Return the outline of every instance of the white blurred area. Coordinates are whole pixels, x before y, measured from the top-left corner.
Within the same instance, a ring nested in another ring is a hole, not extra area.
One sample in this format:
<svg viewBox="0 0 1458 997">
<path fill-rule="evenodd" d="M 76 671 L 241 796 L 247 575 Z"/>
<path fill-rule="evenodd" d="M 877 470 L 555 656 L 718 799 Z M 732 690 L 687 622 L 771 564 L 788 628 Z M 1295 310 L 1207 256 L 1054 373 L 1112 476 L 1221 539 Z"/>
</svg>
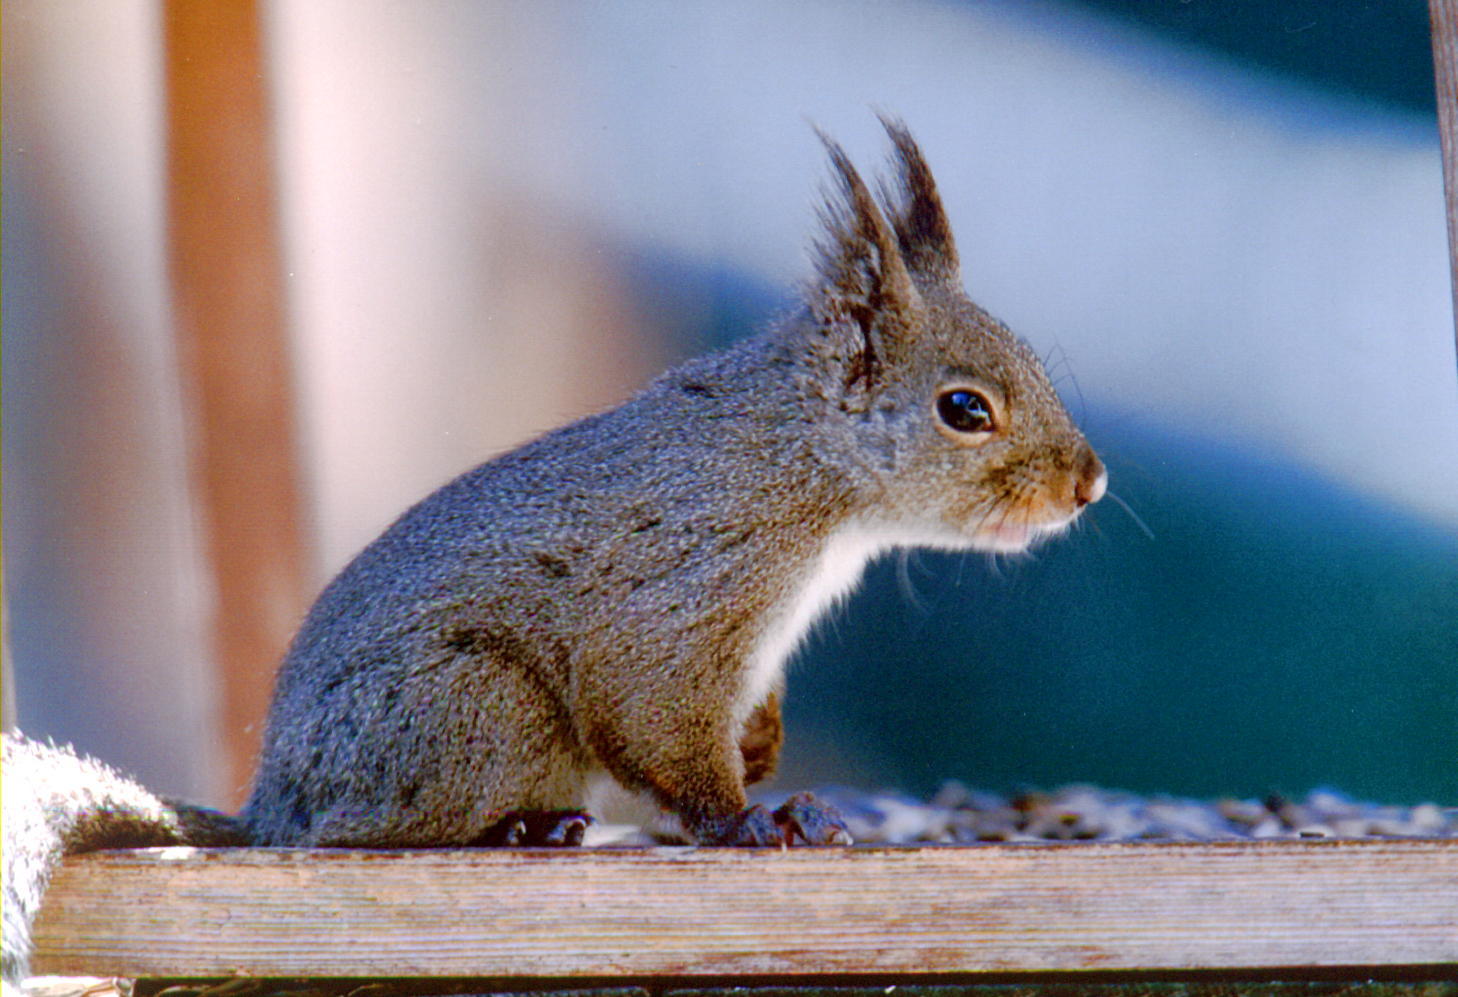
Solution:
<svg viewBox="0 0 1458 997">
<path fill-rule="evenodd" d="M 1439 150 L 1435 123 L 1303 89 L 1047 3 L 631 3 L 306 0 L 267 7 L 283 243 L 301 425 L 320 584 L 410 503 L 457 472 L 527 437 L 622 397 L 683 351 L 645 320 L 655 303 L 634 300 L 621 258 L 628 249 L 738 270 L 781 289 L 803 277 L 824 159 L 810 122 L 839 138 L 868 173 L 885 156 L 874 108 L 904 116 L 932 161 L 957 232 L 970 293 L 1049 356 L 1094 439 L 1121 415 L 1180 429 L 1300 465 L 1458 530 L 1458 394 Z M 206 727 L 197 614 L 206 601 L 178 423 L 164 265 L 159 8 L 143 0 L 74 5 L 15 0 L 5 3 L 5 544 L 23 723 L 87 745 L 167 790 L 216 799 L 206 752 L 177 753 L 173 717 Z M 83 682 L 73 661 L 100 656 L 116 667 L 106 696 Z M 106 521 L 95 537 L 53 521 L 68 502 Z M 55 536 L 74 546 L 54 574 Z M 72 619 L 92 599 L 96 618 Z"/>
<path fill-rule="evenodd" d="M 926 148 L 956 222 L 970 292 L 1073 374 L 1085 402 L 1304 464 L 1367 493 L 1458 528 L 1458 398 L 1438 144 L 1433 124 L 1358 105 L 1153 42 L 1086 16 L 1043 4 L 482 4 L 396 5 L 337 1 L 274 6 L 272 18 L 287 239 L 326 568 L 334 568 L 422 489 L 482 455 L 481 442 L 520 438 L 576 414 L 575 398 L 511 390 L 481 399 L 481 371 L 460 366 L 510 345 L 509 362 L 530 369 L 583 359 L 580 348 L 521 349 L 542 315 L 504 315 L 492 305 L 498 281 L 540 280 L 551 303 L 554 278 L 516 257 L 523 236 L 643 246 L 745 271 L 781 287 L 801 277 L 823 157 L 807 121 L 828 129 L 869 170 L 885 155 L 872 107 L 904 115 Z"/>
</svg>

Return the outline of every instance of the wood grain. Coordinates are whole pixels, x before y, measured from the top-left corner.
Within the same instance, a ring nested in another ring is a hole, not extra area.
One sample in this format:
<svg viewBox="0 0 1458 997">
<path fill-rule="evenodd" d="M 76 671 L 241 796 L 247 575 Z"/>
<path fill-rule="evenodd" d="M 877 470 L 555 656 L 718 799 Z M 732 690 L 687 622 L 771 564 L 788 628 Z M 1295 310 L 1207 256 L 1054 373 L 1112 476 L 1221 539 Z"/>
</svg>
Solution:
<svg viewBox="0 0 1458 997">
<path fill-rule="evenodd" d="M 445 851 L 422 852 L 154 849 L 72 857 L 58 870 L 37 926 L 35 970 L 40 973 L 136 976 L 309 976 L 676 977 L 827 973 L 881 974 L 1059 970 L 1199 969 L 1458 964 L 1458 841 L 1364 841 L 1093 844 L 777 851 L 677 848 L 559 852 Z"/>
</svg>

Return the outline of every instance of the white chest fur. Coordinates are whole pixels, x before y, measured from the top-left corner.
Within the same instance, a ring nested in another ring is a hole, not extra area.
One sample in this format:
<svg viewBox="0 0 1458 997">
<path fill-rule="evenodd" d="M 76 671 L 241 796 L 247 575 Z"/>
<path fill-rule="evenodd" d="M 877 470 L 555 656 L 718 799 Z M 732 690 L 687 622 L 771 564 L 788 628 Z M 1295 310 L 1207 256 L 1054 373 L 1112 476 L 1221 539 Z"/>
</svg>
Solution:
<svg viewBox="0 0 1458 997">
<path fill-rule="evenodd" d="M 736 722 L 742 723 L 779 681 L 787 661 L 816 621 L 855 587 L 868 563 L 881 553 L 896 547 L 920 546 L 948 549 L 965 549 L 971 542 L 962 538 L 894 524 L 855 522 L 840 528 L 827 539 L 821 551 L 774 616 L 753 650 L 744 687 L 736 707 Z"/>
</svg>

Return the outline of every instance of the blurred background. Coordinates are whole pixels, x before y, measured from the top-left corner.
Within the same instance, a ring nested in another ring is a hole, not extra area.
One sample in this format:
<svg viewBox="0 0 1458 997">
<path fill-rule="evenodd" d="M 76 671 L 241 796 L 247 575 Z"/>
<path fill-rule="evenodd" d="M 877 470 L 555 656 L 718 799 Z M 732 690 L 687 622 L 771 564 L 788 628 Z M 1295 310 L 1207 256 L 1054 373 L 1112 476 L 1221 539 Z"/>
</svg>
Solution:
<svg viewBox="0 0 1458 997">
<path fill-rule="evenodd" d="M 245 791 L 274 666 L 313 594 L 401 510 L 460 471 L 532 435 L 623 398 L 669 363 L 751 333 L 794 304 L 825 164 L 810 123 L 826 128 L 868 173 L 886 156 L 873 109 L 903 115 L 924 147 L 953 218 L 970 295 L 1032 342 L 1107 465 L 1117 497 L 1092 509 L 1075 535 L 1011 561 L 912 553 L 874 564 L 863 589 L 813 636 L 791 666 L 782 785 L 841 783 L 928 793 L 949 777 L 993 790 L 1086 781 L 1143 792 L 1256 795 L 1328 786 L 1387 802 L 1458 802 L 1458 378 L 1426 10 L 1423 1 L 911 0 L 898 3 L 441 2 L 103 3 L 3 2 L 3 544 L 17 717 L 27 732 L 75 742 L 165 792 L 234 807 Z"/>
</svg>

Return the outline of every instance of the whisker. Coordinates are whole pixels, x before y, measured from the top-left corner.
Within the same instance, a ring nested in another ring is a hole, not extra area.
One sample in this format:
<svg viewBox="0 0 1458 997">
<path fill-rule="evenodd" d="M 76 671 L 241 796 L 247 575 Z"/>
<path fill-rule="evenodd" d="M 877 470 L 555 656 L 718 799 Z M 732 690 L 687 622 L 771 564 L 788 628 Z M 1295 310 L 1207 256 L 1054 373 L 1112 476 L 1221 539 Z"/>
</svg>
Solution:
<svg viewBox="0 0 1458 997">
<path fill-rule="evenodd" d="M 898 586 L 904 599 L 917 613 L 925 615 L 926 609 L 924 604 L 916 589 L 910 570 L 911 560 L 915 553 L 914 549 L 905 547 L 896 550 Z"/>
<path fill-rule="evenodd" d="M 1071 384 L 1073 393 L 1076 397 L 1081 423 L 1087 412 L 1087 405 L 1072 362 L 1066 349 L 1059 342 L 1049 349 L 1046 356 L 1042 358 L 1045 371 L 1050 381 L 1056 389 L 1060 388 L 1065 382 Z"/>
<path fill-rule="evenodd" d="M 1110 490 L 1106 490 L 1105 495 L 1112 500 L 1125 511 L 1140 530 L 1149 540 L 1154 541 L 1158 538 L 1125 500 Z"/>
<path fill-rule="evenodd" d="M 1088 414 L 1088 407 L 1086 399 L 1082 391 L 1080 382 L 1076 374 L 1072 370 L 1070 365 L 1069 379 L 1071 380 L 1074 392 L 1078 400 L 1079 417 L 1081 423 L 1087 420 Z"/>
<path fill-rule="evenodd" d="M 1050 354 L 1043 362 L 1046 373 L 1055 386 L 1065 377 L 1071 376 L 1071 367 L 1068 363 L 1066 354 L 1062 352 L 1060 347 L 1059 355 L 1056 359 Z"/>
</svg>

